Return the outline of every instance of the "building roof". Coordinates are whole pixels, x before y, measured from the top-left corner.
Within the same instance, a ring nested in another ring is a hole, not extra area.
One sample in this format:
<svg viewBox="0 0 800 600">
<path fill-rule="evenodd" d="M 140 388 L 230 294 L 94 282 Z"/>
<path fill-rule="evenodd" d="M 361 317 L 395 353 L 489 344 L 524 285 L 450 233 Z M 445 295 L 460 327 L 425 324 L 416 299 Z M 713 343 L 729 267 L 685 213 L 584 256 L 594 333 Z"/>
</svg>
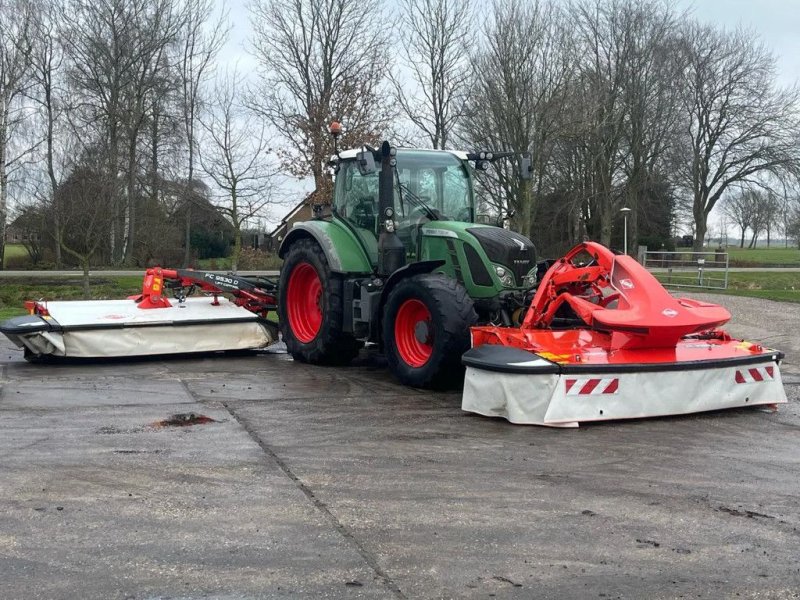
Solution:
<svg viewBox="0 0 800 600">
<path fill-rule="evenodd" d="M 281 221 L 268 235 L 270 237 L 274 236 L 280 229 L 286 226 L 287 222 L 299 213 L 303 208 L 305 206 L 309 204 L 309 199 L 313 196 L 314 191 L 306 196 L 292 209 L 285 215 Z"/>
</svg>

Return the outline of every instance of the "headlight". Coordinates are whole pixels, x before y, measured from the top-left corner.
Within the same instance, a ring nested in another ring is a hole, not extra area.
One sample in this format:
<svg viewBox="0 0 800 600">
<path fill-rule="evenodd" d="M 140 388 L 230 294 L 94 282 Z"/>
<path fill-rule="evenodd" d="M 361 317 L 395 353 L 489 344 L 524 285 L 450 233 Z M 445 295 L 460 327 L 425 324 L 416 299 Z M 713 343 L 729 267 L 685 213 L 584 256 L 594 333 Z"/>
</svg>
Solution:
<svg viewBox="0 0 800 600">
<path fill-rule="evenodd" d="M 514 275 L 505 268 L 500 265 L 495 266 L 495 271 L 503 286 L 506 287 L 515 287 Z"/>
<path fill-rule="evenodd" d="M 536 266 L 527 273 L 523 279 L 523 284 L 525 288 L 531 288 L 536 284 L 537 280 L 537 276 L 538 272 Z"/>
</svg>

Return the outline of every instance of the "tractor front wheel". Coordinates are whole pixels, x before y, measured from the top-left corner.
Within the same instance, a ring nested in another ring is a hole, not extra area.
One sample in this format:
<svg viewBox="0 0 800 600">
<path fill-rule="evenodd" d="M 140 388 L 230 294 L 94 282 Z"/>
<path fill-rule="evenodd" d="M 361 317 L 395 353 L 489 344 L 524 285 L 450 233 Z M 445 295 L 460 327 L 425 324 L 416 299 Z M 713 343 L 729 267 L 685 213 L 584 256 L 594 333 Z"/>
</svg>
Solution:
<svg viewBox="0 0 800 600">
<path fill-rule="evenodd" d="M 323 251 L 315 241 L 303 239 L 291 246 L 285 258 L 281 273 L 279 289 L 279 327 L 288 351 L 297 360 L 317 364 L 347 364 L 357 355 L 362 344 L 352 336 L 342 331 L 343 311 L 343 281 L 340 275 L 331 272 Z"/>
<path fill-rule="evenodd" d="M 391 370 L 402 383 L 416 387 L 443 387 L 458 382 L 463 373 L 460 357 L 470 346 L 470 328 L 478 319 L 471 299 L 463 286 L 453 279 L 442 274 L 423 274 L 403 280 L 391 291 L 384 310 L 383 331 L 384 350 Z"/>
</svg>

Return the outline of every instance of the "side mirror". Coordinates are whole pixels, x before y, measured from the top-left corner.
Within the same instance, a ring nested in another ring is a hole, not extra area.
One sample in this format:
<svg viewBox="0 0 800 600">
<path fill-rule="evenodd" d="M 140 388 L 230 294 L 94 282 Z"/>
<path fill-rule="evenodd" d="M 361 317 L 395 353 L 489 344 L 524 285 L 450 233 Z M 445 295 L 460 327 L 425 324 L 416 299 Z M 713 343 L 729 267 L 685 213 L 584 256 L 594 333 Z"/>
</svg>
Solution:
<svg viewBox="0 0 800 600">
<path fill-rule="evenodd" d="M 372 151 L 363 151 L 358 153 L 357 152 L 356 161 L 358 166 L 359 172 L 362 176 L 368 175 L 376 172 L 375 160 Z"/>
<path fill-rule="evenodd" d="M 519 156 L 519 172 L 520 178 L 524 180 L 528 180 L 532 179 L 533 171 L 531 153 L 525 153 Z"/>
</svg>

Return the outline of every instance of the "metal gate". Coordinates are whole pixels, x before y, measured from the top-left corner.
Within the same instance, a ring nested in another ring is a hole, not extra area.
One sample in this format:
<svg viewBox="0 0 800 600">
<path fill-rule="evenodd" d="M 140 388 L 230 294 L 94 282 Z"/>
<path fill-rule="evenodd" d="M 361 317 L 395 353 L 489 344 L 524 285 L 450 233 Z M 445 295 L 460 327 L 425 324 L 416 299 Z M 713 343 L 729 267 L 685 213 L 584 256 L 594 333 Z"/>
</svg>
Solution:
<svg viewBox="0 0 800 600">
<path fill-rule="evenodd" d="M 668 287 L 685 287 L 711 289 L 728 289 L 729 256 L 725 251 L 704 252 L 697 252 L 690 250 L 672 252 L 662 251 L 646 251 L 641 254 L 643 265 L 656 276 L 662 284 Z"/>
</svg>

